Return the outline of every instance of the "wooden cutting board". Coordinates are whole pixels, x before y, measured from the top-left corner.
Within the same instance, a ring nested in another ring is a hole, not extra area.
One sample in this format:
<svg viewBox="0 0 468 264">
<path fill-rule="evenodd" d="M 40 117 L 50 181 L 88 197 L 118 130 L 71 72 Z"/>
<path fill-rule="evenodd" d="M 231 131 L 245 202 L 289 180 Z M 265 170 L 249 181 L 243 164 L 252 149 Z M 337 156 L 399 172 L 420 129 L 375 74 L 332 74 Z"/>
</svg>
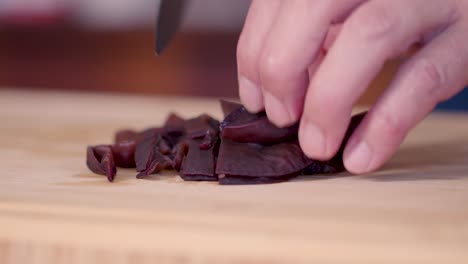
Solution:
<svg viewBox="0 0 468 264">
<path fill-rule="evenodd" d="M 380 172 L 359 176 L 346 175 L 303 177 L 286 183 L 246 186 L 221 186 L 211 182 L 184 182 L 171 172 L 144 180 L 136 180 L 134 170 L 119 170 L 115 183 L 108 183 L 104 177 L 90 173 L 85 165 L 85 149 L 88 144 L 108 143 L 117 129 L 128 127 L 138 129 L 161 124 L 168 112 L 176 111 L 186 117 L 205 112 L 220 117 L 220 110 L 215 100 L 51 92 L 28 92 L 3 89 L 0 93 L 0 263 L 230 263 L 433 263 L 468 263 L 468 115 L 433 114 L 415 129 L 395 157 Z"/>
</svg>

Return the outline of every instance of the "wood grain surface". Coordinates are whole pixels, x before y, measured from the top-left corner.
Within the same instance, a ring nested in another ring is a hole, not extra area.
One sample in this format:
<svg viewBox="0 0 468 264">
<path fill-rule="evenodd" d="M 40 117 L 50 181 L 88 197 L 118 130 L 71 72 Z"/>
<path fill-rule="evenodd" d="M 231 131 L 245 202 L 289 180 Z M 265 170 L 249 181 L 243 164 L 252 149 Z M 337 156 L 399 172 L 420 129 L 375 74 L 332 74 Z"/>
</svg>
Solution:
<svg viewBox="0 0 468 264">
<path fill-rule="evenodd" d="M 108 183 L 104 177 L 92 174 L 85 166 L 85 149 L 88 144 L 111 142 L 114 131 L 127 127 L 138 129 L 160 124 L 171 110 L 187 117 L 206 112 L 219 117 L 221 113 L 216 101 L 201 99 L 53 92 L 16 91 L 12 89 L 0 89 L 0 263 L 234 263 L 468 263 L 468 116 L 439 113 L 430 116 L 412 132 L 398 153 L 382 170 L 368 175 L 352 176 L 345 173 L 331 176 L 305 176 L 287 183 L 247 186 L 220 186 L 211 182 L 185 182 L 171 172 L 138 181 L 133 170 L 119 170 L 115 183 Z"/>
</svg>

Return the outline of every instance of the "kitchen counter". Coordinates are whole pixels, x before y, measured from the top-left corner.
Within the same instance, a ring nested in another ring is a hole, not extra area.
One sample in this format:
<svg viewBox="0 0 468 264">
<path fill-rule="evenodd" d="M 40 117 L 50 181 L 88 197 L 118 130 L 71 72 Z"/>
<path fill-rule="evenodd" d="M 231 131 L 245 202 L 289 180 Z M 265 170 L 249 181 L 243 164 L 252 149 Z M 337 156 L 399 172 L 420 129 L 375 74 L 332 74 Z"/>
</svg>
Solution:
<svg viewBox="0 0 468 264">
<path fill-rule="evenodd" d="M 368 175 L 352 176 L 346 173 L 326 176 L 304 176 L 289 182 L 269 185 L 220 186 L 212 182 L 184 182 L 172 171 L 141 180 L 136 179 L 134 169 L 120 169 L 114 183 L 109 183 L 104 176 L 91 173 L 85 166 L 85 147 L 91 144 L 110 143 L 116 130 L 127 127 L 137 129 L 161 124 L 168 113 L 174 110 L 186 118 L 205 112 L 222 117 L 217 101 L 201 98 L 157 97 L 48 91 L 17 91 L 0 88 L 0 263 L 224 263 L 431 263 L 468 263 L 468 114 L 433 113 L 411 133 L 395 157 L 380 171 Z"/>
</svg>

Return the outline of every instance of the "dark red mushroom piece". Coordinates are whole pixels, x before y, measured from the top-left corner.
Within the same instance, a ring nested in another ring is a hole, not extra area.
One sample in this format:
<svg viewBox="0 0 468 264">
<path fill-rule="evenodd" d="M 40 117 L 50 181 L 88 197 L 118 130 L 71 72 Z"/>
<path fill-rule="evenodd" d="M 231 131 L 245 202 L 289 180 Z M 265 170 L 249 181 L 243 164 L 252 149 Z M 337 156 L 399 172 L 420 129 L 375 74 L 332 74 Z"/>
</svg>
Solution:
<svg viewBox="0 0 468 264">
<path fill-rule="evenodd" d="M 222 139 L 217 161 L 216 174 L 231 175 L 241 177 L 263 178 L 265 183 L 269 178 L 272 182 L 276 182 L 282 179 L 287 179 L 300 174 L 303 169 L 310 165 L 313 161 L 307 158 L 300 148 L 297 141 L 284 142 L 272 145 L 263 145 L 255 143 L 241 143 L 226 139 Z"/>
<path fill-rule="evenodd" d="M 97 146 L 91 146 L 87 147 L 87 161 L 86 163 L 88 168 L 93 172 L 97 174 L 106 175 L 108 180 L 111 182 L 113 181 L 116 174 L 116 168 L 113 155 L 112 150 L 110 145 L 99 145 Z"/>
<path fill-rule="evenodd" d="M 187 134 L 188 150 L 186 157 L 182 161 L 180 172 L 180 176 L 185 180 L 198 181 L 204 180 L 205 181 L 215 181 L 218 179 L 215 172 L 216 162 L 216 158 L 218 150 L 218 136 L 219 122 L 213 118 L 207 115 L 203 115 L 196 118 L 188 120 L 186 123 L 185 128 Z"/>
<path fill-rule="evenodd" d="M 254 114 L 250 113 L 242 106 L 236 103 L 222 102 L 222 107 L 226 117 L 221 123 L 208 115 L 202 115 L 196 118 L 186 120 L 174 114 L 169 115 L 163 127 L 153 127 L 140 132 L 129 130 L 118 131 L 115 136 L 115 143 L 111 145 L 102 145 L 87 147 L 87 165 L 91 171 L 108 176 L 108 181 L 113 181 L 116 174 L 116 166 L 128 168 L 135 167 L 138 172 L 137 178 L 142 178 L 165 169 L 175 169 L 184 180 L 197 180 L 212 181 L 219 180 L 219 184 L 260 184 L 286 181 L 300 175 L 308 175 L 344 172 L 343 153 L 346 144 L 352 134 L 364 117 L 365 113 L 353 116 L 340 148 L 334 157 L 327 161 L 319 161 L 308 158 L 301 150 L 297 139 L 298 124 L 284 128 L 278 128 L 271 123 L 264 112 Z"/>
<path fill-rule="evenodd" d="M 164 141 L 161 134 L 161 129 L 153 129 L 144 133 L 138 142 L 136 147 L 135 158 L 136 168 L 138 172 L 137 178 L 143 178 L 149 175 L 157 173 L 163 169 L 170 168 L 172 165 L 172 161 L 170 157 L 161 153 L 161 149 L 162 141 Z"/>
</svg>

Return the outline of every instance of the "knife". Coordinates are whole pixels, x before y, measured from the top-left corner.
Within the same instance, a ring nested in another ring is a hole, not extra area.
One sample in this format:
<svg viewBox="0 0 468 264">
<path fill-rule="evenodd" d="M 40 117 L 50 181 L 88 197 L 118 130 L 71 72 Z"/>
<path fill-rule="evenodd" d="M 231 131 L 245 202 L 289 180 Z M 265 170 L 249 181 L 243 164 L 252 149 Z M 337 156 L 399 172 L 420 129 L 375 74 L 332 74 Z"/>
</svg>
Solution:
<svg viewBox="0 0 468 264">
<path fill-rule="evenodd" d="M 186 4 L 186 0 L 156 0 L 156 4 L 157 8 L 156 13 L 155 41 L 155 51 L 156 55 L 161 55 L 162 51 L 166 48 L 177 31 L 181 23 L 185 10 Z"/>
</svg>

